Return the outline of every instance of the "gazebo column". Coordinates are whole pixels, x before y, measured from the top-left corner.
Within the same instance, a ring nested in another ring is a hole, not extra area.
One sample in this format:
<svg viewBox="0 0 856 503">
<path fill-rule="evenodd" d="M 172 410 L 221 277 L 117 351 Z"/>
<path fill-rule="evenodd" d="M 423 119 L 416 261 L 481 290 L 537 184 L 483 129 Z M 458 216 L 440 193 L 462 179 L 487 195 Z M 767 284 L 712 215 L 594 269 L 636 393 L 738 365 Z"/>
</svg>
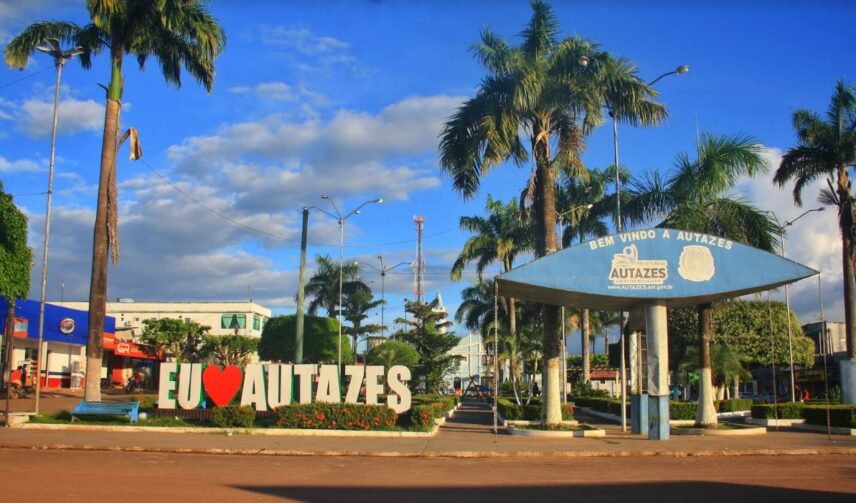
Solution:
<svg viewBox="0 0 856 503">
<path fill-rule="evenodd" d="M 667 440 L 669 436 L 669 408 L 668 369 L 667 312 L 664 302 L 656 299 L 645 307 L 647 346 L 648 384 L 648 439 L 653 440 Z"/>
<path fill-rule="evenodd" d="M 630 335 L 629 342 L 630 370 L 630 381 L 631 431 L 635 434 L 644 434 L 648 433 L 648 398 L 642 392 L 641 357 L 641 347 L 640 345 L 641 335 L 638 330 L 633 330 Z"/>
</svg>

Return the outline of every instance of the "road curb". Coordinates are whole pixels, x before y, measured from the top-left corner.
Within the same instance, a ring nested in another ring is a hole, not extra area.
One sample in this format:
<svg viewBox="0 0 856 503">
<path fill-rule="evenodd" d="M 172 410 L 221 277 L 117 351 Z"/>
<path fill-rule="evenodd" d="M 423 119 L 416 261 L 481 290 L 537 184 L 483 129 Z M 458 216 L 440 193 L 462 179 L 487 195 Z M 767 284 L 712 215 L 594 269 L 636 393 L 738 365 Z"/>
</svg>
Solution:
<svg viewBox="0 0 856 503">
<path fill-rule="evenodd" d="M 797 456 L 836 455 L 856 455 L 856 448 L 800 449 L 707 450 L 691 451 L 652 450 L 632 451 L 376 451 L 286 450 L 278 449 L 170 448 L 128 446 L 108 446 L 61 444 L 35 444 L 31 445 L 13 444 L 0 444 L 0 449 L 74 451 L 107 452 L 117 452 L 222 455 L 247 456 L 251 455 L 304 457 L 309 456 L 336 457 L 395 457 L 418 458 L 535 458 L 550 457 L 554 458 L 637 457 L 671 457 L 676 458 L 699 457 Z"/>
</svg>

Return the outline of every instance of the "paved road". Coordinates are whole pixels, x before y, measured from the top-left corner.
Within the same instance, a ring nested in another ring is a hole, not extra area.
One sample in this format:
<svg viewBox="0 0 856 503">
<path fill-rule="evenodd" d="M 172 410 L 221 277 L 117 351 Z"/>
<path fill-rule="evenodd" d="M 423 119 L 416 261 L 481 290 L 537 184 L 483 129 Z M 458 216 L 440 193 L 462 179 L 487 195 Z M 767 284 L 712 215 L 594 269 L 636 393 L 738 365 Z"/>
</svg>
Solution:
<svg viewBox="0 0 856 503">
<path fill-rule="evenodd" d="M 209 503 L 224 501 L 285 501 L 330 502 L 386 501 L 448 503 L 458 501 L 478 502 L 575 501 L 658 501 L 664 502 L 783 501 L 854 501 L 856 493 L 856 456 L 808 456 L 717 458 L 615 458 L 565 459 L 561 458 L 497 459 L 225 456 L 221 455 L 15 450 L 0 449 L 0 489 L 4 501 L 202 501 Z"/>
</svg>

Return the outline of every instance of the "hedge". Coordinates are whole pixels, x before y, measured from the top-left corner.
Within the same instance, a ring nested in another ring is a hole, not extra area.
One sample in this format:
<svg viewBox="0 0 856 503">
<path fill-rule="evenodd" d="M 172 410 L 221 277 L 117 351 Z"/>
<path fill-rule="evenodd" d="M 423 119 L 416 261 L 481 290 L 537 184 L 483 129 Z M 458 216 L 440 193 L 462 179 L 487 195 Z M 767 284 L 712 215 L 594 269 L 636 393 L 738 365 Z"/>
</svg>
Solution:
<svg viewBox="0 0 856 503">
<path fill-rule="evenodd" d="M 282 428 L 317 429 L 356 430 L 385 430 L 390 429 L 396 424 L 397 414 L 391 409 L 383 405 L 349 404 L 327 403 L 319 402 L 308 404 L 297 404 L 280 407 L 276 409 L 276 418 L 273 425 Z"/>
<path fill-rule="evenodd" d="M 719 401 L 716 403 L 718 412 L 727 412 L 750 411 L 753 403 L 751 399 L 731 399 L 727 400 Z"/>
<path fill-rule="evenodd" d="M 577 406 L 590 407 L 598 411 L 617 415 L 621 415 L 621 404 L 620 400 L 612 398 L 582 397 L 575 397 L 574 402 Z M 670 401 L 669 409 L 670 419 L 679 420 L 689 420 L 696 418 L 697 402 Z M 728 412 L 749 410 L 751 406 L 751 400 L 743 399 L 728 400 L 720 401 L 714 403 L 715 409 L 719 412 Z M 628 400 L 627 409 L 627 414 L 630 414 Z"/>
<path fill-rule="evenodd" d="M 829 415 L 831 426 L 835 427 L 852 428 L 856 428 L 856 405 L 829 405 Z M 827 410 L 825 405 L 809 405 L 802 408 L 802 416 L 807 424 L 827 426 Z"/>
<path fill-rule="evenodd" d="M 805 406 L 802 402 L 785 402 L 776 404 L 756 404 L 751 406 L 751 416 L 756 419 L 802 419 L 802 411 Z M 823 424 L 826 424 L 825 416 Z"/>
<path fill-rule="evenodd" d="M 519 405 L 515 402 L 507 399 L 499 399 L 497 403 L 499 413 L 505 420 L 523 420 L 536 421 L 541 419 L 541 405 L 540 404 Z M 573 404 L 563 404 L 561 408 L 562 410 L 562 420 L 573 420 Z"/>
<path fill-rule="evenodd" d="M 254 407 L 250 406 L 228 405 L 229 406 L 214 408 L 211 413 L 210 419 L 216 426 L 224 428 L 231 428 L 235 427 L 242 428 L 249 428 L 253 427 L 256 416 L 256 411 Z"/>
</svg>

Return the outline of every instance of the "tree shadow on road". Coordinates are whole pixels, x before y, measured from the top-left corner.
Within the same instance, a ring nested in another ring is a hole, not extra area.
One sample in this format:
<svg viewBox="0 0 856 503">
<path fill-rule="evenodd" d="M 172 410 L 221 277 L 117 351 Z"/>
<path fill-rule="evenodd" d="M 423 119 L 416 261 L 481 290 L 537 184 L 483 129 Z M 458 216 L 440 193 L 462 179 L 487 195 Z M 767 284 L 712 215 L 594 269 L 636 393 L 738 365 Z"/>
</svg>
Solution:
<svg viewBox="0 0 856 503">
<path fill-rule="evenodd" d="M 734 500 L 758 502 L 773 501 L 793 501 L 854 502 L 854 495 L 833 492 L 708 482 L 669 482 L 663 483 L 546 485 L 503 487 L 403 487 L 383 488 L 361 487 L 289 486 L 251 486 L 239 485 L 231 487 L 253 493 L 278 497 L 288 500 L 317 503 L 397 501 L 409 503 L 436 502 L 448 503 L 460 501 L 470 503 L 488 501 L 492 503 L 538 501 L 635 502 L 646 501 L 687 503 L 710 502 L 721 503 Z"/>
</svg>

